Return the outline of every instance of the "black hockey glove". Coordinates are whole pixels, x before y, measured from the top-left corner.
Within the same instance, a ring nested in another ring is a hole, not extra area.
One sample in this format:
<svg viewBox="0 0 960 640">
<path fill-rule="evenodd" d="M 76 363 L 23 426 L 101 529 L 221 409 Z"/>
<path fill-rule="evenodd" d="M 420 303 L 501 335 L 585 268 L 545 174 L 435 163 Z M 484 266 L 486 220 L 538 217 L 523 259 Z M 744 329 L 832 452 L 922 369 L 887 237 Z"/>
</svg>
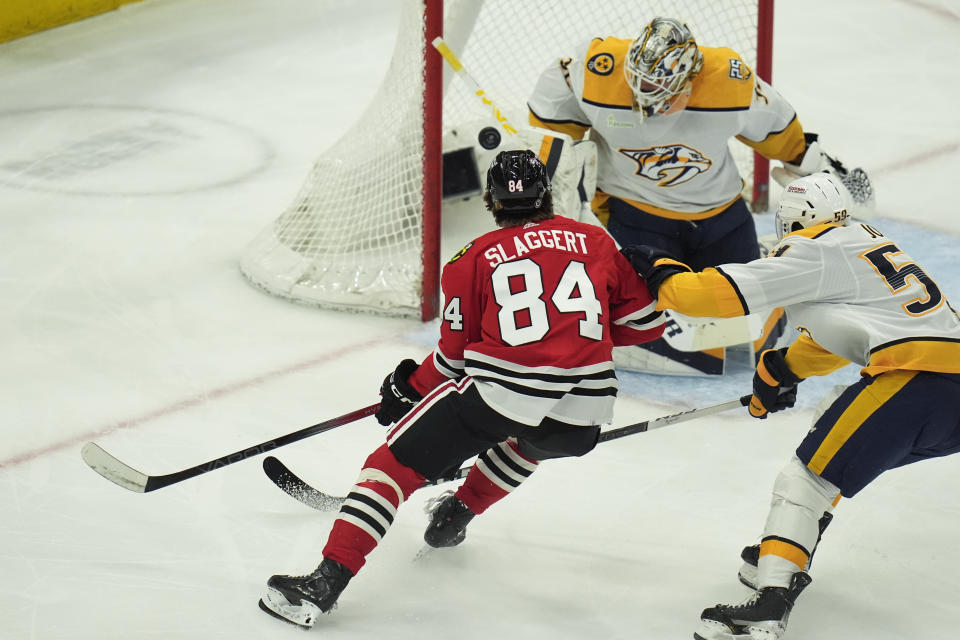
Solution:
<svg viewBox="0 0 960 640">
<path fill-rule="evenodd" d="M 778 349 L 768 349 L 761 354 L 753 381 L 753 395 L 750 401 L 749 408 L 750 415 L 756 418 L 764 419 L 771 413 L 794 406 L 797 394 L 797 385 L 803 380 L 792 372 L 785 361 L 785 355 L 788 348 Z"/>
<path fill-rule="evenodd" d="M 652 296 L 656 298 L 658 291 L 664 280 L 677 273 L 692 271 L 688 266 L 678 261 L 668 252 L 662 249 L 646 245 L 634 245 L 621 248 L 621 252 L 628 260 L 640 276 L 644 278 Z"/>
<path fill-rule="evenodd" d="M 412 409 L 416 403 L 422 399 L 422 395 L 408 383 L 409 378 L 418 367 L 418 363 L 411 359 L 405 359 L 384 379 L 380 392 L 382 397 L 380 407 L 374 416 L 381 425 L 386 426 L 398 421 Z"/>
</svg>

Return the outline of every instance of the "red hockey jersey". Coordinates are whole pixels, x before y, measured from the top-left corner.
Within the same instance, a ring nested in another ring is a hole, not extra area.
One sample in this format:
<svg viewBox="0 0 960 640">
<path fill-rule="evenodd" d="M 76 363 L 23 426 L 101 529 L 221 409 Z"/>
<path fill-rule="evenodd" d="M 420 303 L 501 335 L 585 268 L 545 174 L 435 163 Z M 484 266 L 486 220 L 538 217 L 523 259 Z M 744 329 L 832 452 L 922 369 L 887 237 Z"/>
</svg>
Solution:
<svg viewBox="0 0 960 640">
<path fill-rule="evenodd" d="M 647 287 L 602 228 L 558 217 L 546 221 L 492 231 L 468 244 L 444 267 L 441 282 L 444 298 L 440 341 L 437 348 L 410 378 L 414 387 L 423 394 L 447 379 L 471 375 L 484 401 L 504 416 L 528 425 L 537 425 L 547 417 L 572 425 L 597 425 L 610 422 L 618 386 L 612 359 L 612 346 L 639 344 L 662 336 L 663 320 Z"/>
</svg>

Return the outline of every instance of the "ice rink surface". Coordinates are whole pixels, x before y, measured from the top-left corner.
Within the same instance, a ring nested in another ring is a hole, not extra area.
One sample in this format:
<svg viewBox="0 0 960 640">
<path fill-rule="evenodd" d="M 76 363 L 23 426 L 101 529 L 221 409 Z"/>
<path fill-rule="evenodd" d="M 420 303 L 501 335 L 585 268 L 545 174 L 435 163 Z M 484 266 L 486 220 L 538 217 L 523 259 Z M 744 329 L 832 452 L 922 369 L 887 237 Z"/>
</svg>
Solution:
<svg viewBox="0 0 960 640">
<path fill-rule="evenodd" d="M 50 640 L 300 638 L 300 631 L 263 615 L 255 604 L 271 573 L 309 571 L 315 566 L 334 515 L 314 513 L 276 490 L 253 459 L 144 496 L 124 491 L 94 474 L 79 458 L 81 444 L 91 439 L 148 474 L 173 472 L 372 403 L 382 377 L 400 358 L 427 354 L 436 328 L 411 321 L 339 314 L 287 303 L 252 288 L 237 270 L 241 249 L 293 199 L 314 158 L 354 122 L 377 88 L 392 50 L 397 9 L 393 1 L 150 0 L 93 19 L 0 45 L 0 294 L 0 504 L 0 638 Z M 413 563 L 425 522 L 421 504 L 440 489 L 423 490 L 401 510 L 390 534 L 314 634 L 328 639 L 691 638 L 702 607 L 746 596 L 735 577 L 740 548 L 760 534 L 774 477 L 805 432 L 818 399 L 831 385 L 856 380 L 855 367 L 801 386 L 799 408 L 762 422 L 734 412 L 604 444 L 584 459 L 548 462 L 521 490 L 472 523 L 466 544 Z M 774 85 L 794 104 L 806 129 L 819 132 L 826 150 L 870 171 L 879 197 L 873 223 L 915 255 L 954 300 L 960 300 L 956 175 L 960 175 L 959 74 L 954 55 L 960 31 L 960 3 L 931 0 L 778 2 L 776 6 Z M 946 458 L 891 472 L 838 510 L 788 630 L 788 638 L 955 638 L 960 609 L 959 458 Z M 624 375 L 617 425 L 723 401 L 748 392 L 749 371 L 714 380 Z M 383 429 L 370 419 L 281 449 L 277 455 L 317 486 L 341 493 L 349 488 L 365 455 L 382 441 Z M 757 218 L 761 234 L 773 231 L 770 215 Z"/>
</svg>

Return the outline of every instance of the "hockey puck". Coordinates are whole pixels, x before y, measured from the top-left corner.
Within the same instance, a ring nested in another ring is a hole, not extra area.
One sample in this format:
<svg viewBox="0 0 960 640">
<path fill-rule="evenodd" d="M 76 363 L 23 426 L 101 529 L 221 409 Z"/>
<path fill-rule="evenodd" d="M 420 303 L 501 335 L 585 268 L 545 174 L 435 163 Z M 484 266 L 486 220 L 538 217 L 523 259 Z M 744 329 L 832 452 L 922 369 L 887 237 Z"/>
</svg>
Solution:
<svg viewBox="0 0 960 640">
<path fill-rule="evenodd" d="M 485 127 L 478 133 L 478 142 L 484 149 L 491 150 L 499 146 L 501 139 L 501 134 L 495 127 Z"/>
</svg>

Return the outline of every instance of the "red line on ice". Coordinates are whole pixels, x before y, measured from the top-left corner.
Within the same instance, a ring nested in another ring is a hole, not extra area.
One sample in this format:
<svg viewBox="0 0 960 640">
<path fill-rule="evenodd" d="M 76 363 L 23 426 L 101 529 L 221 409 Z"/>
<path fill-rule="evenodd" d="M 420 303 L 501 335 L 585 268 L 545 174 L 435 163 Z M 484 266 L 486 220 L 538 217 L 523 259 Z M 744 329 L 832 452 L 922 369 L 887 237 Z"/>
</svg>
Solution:
<svg viewBox="0 0 960 640">
<path fill-rule="evenodd" d="M 0 462 L 0 469 L 6 469 L 50 453 L 56 452 L 121 430 L 135 427 L 159 418 L 201 405 L 213 400 L 268 382 L 281 377 L 327 363 L 389 341 L 397 341 L 397 336 L 391 335 L 369 341 L 355 344 L 336 350 L 244 380 L 212 389 L 145 413 L 119 421 L 72 438 L 19 454 Z"/>
<path fill-rule="evenodd" d="M 946 7 L 940 6 L 926 2 L 915 0 L 900 0 L 904 3 L 925 10 L 942 18 L 947 18 L 955 20 L 960 20 L 960 14 Z"/>
<path fill-rule="evenodd" d="M 895 163 L 885 165 L 871 170 L 869 174 L 874 175 L 884 174 L 909 168 L 935 160 L 941 157 L 950 155 L 960 150 L 960 142 L 954 141 L 924 151 L 918 152 L 912 156 L 905 158 L 898 159 Z"/>
</svg>

